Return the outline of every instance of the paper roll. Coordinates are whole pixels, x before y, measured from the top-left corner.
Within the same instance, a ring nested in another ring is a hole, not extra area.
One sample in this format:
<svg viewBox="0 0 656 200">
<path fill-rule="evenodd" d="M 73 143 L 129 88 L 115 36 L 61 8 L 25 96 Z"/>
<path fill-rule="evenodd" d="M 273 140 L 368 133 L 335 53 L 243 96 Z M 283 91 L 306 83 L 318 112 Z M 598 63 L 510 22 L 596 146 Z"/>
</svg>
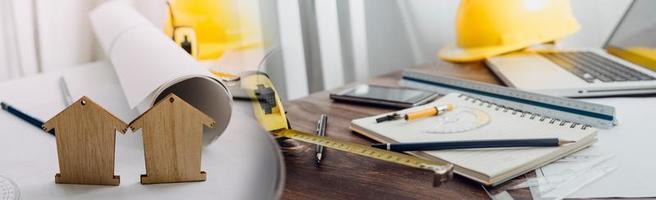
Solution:
<svg viewBox="0 0 656 200">
<path fill-rule="evenodd" d="M 217 79 L 204 67 L 190 56 L 163 33 L 128 4 L 118 1 L 110 1 L 99 6 L 90 13 L 90 18 L 96 37 L 113 66 L 131 109 L 136 107 L 142 114 L 161 98 L 172 92 L 213 118 L 216 122 L 215 128 L 205 129 L 203 141 L 206 146 L 218 138 L 226 128 L 230 120 L 232 105 L 232 98 L 223 82 Z"/>
</svg>

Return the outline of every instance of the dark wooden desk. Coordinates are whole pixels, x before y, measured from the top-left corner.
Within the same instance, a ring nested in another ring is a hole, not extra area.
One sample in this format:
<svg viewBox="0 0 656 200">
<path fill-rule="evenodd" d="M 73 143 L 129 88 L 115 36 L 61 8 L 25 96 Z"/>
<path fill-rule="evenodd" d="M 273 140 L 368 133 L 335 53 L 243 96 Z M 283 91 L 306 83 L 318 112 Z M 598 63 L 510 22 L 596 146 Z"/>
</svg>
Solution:
<svg viewBox="0 0 656 200">
<path fill-rule="evenodd" d="M 432 187 L 432 176 L 431 172 L 403 166 L 330 149 L 326 149 L 326 155 L 320 168 L 314 167 L 314 152 L 313 145 L 305 145 L 302 149 L 285 155 L 286 169 L 287 173 L 283 199 L 437 199 L 489 199 L 480 184 L 456 175 L 453 180 L 440 187 Z M 349 126 L 350 121 L 354 119 L 392 111 L 388 109 L 334 102 L 329 99 L 329 91 L 323 91 L 285 104 L 292 127 L 299 130 L 310 132 L 314 132 L 316 121 L 322 113 L 328 114 L 327 136 L 358 143 L 367 144 L 374 141 L 350 131 Z M 438 62 L 417 67 L 432 73 L 444 74 L 462 78 L 497 84 L 502 84 L 483 63 L 461 64 L 454 64 L 442 62 Z M 397 86 L 401 75 L 401 70 L 393 73 L 372 78 L 369 83 L 378 85 Z M 530 199 L 530 193 L 527 189 L 511 193 L 515 198 Z"/>
</svg>

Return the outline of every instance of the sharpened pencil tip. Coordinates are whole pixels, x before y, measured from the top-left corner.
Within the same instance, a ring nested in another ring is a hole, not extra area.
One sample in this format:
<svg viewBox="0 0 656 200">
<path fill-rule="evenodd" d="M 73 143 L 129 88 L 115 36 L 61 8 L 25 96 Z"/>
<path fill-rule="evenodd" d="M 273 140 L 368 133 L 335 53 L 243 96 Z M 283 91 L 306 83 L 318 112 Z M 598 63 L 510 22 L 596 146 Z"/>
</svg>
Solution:
<svg viewBox="0 0 656 200">
<path fill-rule="evenodd" d="M 560 139 L 559 141 L 559 145 L 563 145 L 571 143 L 575 143 L 577 141 L 565 140 Z"/>
</svg>

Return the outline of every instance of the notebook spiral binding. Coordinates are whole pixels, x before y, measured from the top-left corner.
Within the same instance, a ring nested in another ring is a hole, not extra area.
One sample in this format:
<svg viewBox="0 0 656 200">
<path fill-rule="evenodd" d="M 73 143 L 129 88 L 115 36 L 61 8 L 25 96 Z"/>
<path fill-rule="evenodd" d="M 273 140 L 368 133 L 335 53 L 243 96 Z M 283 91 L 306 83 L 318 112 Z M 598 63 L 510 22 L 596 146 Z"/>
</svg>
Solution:
<svg viewBox="0 0 656 200">
<path fill-rule="evenodd" d="M 556 118 L 552 118 L 547 116 L 543 116 L 539 114 L 524 111 L 498 104 L 478 98 L 469 96 L 461 93 L 458 97 L 460 98 L 465 97 L 465 101 L 469 101 L 473 104 L 479 104 L 477 106 L 490 108 L 494 107 L 494 111 L 500 111 L 505 113 L 509 112 L 517 117 L 518 113 L 520 118 L 530 117 L 527 119 L 535 120 L 539 120 L 541 123 L 546 121 L 550 124 L 561 126 L 569 126 L 569 128 L 575 128 L 580 127 L 580 129 L 585 130 L 592 126 L 583 124 L 567 121 L 561 120 Z"/>
</svg>

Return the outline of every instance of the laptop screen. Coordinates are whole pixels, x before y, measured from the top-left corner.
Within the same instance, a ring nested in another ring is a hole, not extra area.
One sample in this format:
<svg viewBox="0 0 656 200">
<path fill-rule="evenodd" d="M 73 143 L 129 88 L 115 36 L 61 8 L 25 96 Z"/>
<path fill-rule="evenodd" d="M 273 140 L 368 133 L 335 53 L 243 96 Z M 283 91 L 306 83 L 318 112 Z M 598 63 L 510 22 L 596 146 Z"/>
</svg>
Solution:
<svg viewBox="0 0 656 200">
<path fill-rule="evenodd" d="M 656 9 L 656 1 L 652 0 L 635 0 L 632 4 L 606 44 L 606 50 L 611 54 L 636 64 L 650 69 L 656 72 Z"/>
</svg>

